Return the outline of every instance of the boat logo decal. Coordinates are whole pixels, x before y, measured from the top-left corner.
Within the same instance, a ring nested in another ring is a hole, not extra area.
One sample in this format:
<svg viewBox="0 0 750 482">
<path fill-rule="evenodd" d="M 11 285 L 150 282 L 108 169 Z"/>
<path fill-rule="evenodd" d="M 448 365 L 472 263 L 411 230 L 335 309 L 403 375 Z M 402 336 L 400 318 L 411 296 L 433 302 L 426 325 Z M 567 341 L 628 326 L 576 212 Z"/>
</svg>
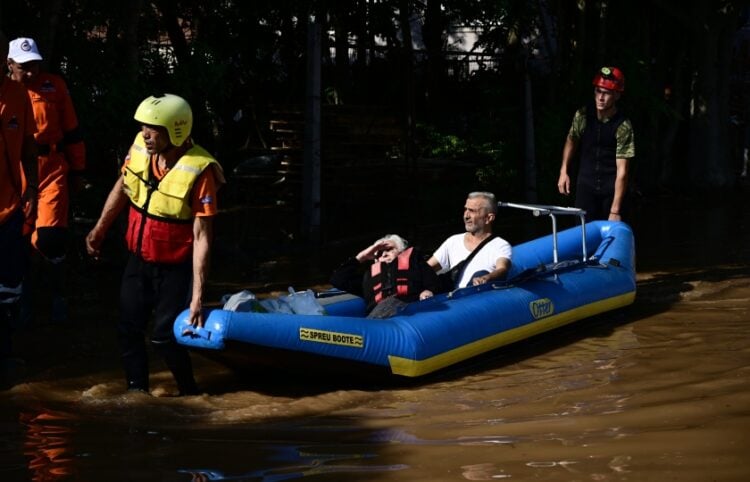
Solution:
<svg viewBox="0 0 750 482">
<path fill-rule="evenodd" d="M 300 340 L 305 341 L 330 344 L 346 346 L 358 348 L 363 348 L 364 344 L 364 338 L 360 335 L 351 334 L 320 330 L 302 327 L 300 327 L 299 334 Z"/>
<path fill-rule="evenodd" d="M 554 303 L 548 298 L 544 298 L 533 301 L 529 304 L 529 308 L 532 315 L 535 319 L 538 319 L 552 315 L 554 312 Z"/>
</svg>

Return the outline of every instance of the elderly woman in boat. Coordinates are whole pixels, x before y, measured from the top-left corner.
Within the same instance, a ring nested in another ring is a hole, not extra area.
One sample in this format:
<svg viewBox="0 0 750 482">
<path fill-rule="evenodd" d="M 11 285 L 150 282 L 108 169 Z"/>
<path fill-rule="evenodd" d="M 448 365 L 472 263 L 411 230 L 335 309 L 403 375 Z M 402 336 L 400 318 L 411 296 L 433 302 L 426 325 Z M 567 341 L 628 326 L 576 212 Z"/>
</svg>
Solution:
<svg viewBox="0 0 750 482">
<path fill-rule="evenodd" d="M 425 258 L 415 247 L 408 247 L 408 242 L 399 235 L 389 234 L 379 239 L 353 257 L 349 258 L 332 274 L 331 283 L 334 287 L 365 298 L 367 306 L 366 310 L 369 318 L 386 318 L 394 315 L 407 303 L 430 297 L 438 288 L 438 280 L 435 271 L 426 263 Z"/>
</svg>

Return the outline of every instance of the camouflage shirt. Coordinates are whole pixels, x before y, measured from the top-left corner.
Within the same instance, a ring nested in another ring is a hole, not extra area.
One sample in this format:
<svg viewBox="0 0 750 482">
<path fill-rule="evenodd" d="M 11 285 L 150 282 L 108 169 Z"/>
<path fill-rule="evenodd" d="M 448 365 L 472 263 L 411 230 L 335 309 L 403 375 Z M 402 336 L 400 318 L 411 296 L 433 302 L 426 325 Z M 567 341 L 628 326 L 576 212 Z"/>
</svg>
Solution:
<svg viewBox="0 0 750 482">
<path fill-rule="evenodd" d="M 616 131 L 616 139 L 617 143 L 616 154 L 616 158 L 633 158 L 635 155 L 635 147 L 633 129 L 629 119 L 625 119 Z M 569 131 L 568 136 L 576 142 L 580 141 L 582 135 L 586 126 L 586 109 L 584 106 L 575 113 L 571 127 Z M 601 121 L 605 123 L 609 121 L 608 118 Z"/>
</svg>

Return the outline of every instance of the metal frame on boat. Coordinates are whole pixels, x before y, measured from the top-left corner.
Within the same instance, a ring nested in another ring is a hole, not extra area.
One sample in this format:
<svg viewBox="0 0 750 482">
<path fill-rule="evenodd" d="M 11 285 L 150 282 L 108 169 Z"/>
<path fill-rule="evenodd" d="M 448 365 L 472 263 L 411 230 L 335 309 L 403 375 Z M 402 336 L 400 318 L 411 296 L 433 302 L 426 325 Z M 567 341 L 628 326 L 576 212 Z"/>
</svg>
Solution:
<svg viewBox="0 0 750 482">
<path fill-rule="evenodd" d="M 410 304 L 396 316 L 383 320 L 365 319 L 364 300 L 349 294 L 321 299 L 328 313 L 322 316 L 213 310 L 208 314 L 205 328 L 191 329 L 185 312 L 175 321 L 174 332 L 179 342 L 231 364 L 257 351 L 276 353 L 266 363 L 281 363 L 285 354 L 301 353 L 333 361 L 333 365 L 376 366 L 396 375 L 417 378 L 509 344 L 578 320 L 630 305 L 635 299 L 635 250 L 632 230 L 626 223 L 603 221 L 585 222 L 585 212 L 572 208 L 526 204 L 498 203 L 502 207 L 530 210 L 535 216 L 548 215 L 552 221 L 552 234 L 513 247 L 513 265 L 507 280 L 473 287 L 468 287 Z M 580 217 L 581 225 L 558 232 L 556 217 L 562 214 Z"/>
</svg>

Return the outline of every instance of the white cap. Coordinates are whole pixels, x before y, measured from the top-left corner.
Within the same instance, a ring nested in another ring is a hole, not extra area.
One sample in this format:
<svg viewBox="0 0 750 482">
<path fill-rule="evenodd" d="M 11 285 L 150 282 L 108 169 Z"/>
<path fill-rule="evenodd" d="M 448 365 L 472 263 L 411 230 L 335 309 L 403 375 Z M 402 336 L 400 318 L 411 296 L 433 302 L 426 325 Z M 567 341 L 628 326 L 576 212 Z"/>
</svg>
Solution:
<svg viewBox="0 0 750 482">
<path fill-rule="evenodd" d="M 9 43 L 8 59 L 11 59 L 15 62 L 21 64 L 31 61 L 38 60 L 42 60 L 42 59 L 35 41 L 31 38 L 26 38 L 22 37 L 14 40 Z"/>
</svg>

